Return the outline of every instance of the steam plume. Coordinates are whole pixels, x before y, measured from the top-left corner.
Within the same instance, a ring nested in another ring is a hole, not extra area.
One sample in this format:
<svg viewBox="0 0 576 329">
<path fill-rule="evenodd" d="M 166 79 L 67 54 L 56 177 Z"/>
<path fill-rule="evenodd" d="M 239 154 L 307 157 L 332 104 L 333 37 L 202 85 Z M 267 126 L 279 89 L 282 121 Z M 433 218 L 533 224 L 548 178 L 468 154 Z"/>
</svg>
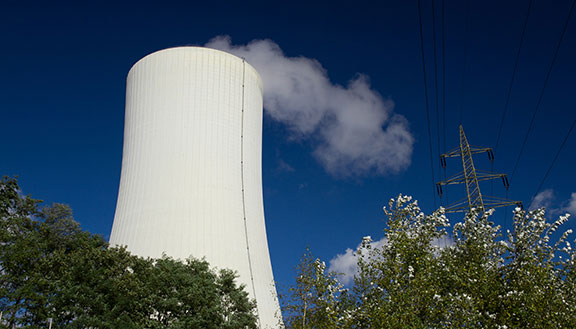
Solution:
<svg viewBox="0 0 576 329">
<path fill-rule="evenodd" d="M 377 92 L 371 89 L 369 79 L 364 75 L 358 75 L 350 80 L 347 87 L 335 84 L 330 81 L 326 71 L 317 60 L 304 57 L 287 57 L 276 43 L 270 40 L 255 40 L 245 45 L 233 45 L 229 36 L 220 36 L 208 41 L 206 47 L 222 50 L 244 58 L 260 73 L 264 86 L 264 108 L 271 118 L 285 124 L 296 138 L 313 138 L 315 147 L 313 154 L 327 172 L 335 176 L 358 176 L 372 173 L 383 174 L 397 172 L 406 168 L 410 163 L 414 139 L 408 128 L 408 122 L 403 116 L 393 113 L 394 102 L 385 99 Z"/>
</svg>

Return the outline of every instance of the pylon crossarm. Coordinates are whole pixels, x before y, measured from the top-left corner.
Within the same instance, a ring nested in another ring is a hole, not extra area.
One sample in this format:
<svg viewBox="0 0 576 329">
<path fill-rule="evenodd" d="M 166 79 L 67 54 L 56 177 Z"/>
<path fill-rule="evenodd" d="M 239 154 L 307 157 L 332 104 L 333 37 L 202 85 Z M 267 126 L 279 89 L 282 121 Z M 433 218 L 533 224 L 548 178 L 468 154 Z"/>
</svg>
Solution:
<svg viewBox="0 0 576 329">
<path fill-rule="evenodd" d="M 522 202 L 494 196 L 484 196 L 484 199 L 486 208 L 495 208 L 509 206 L 514 206 L 514 205 L 518 206 L 522 208 L 523 206 Z"/>
<path fill-rule="evenodd" d="M 448 205 L 447 208 L 459 206 L 463 204 L 466 204 L 467 203 L 467 199 L 466 198 L 462 198 L 464 199 L 461 199 L 452 203 L 453 204 Z"/>
<path fill-rule="evenodd" d="M 460 149 L 459 147 L 452 150 L 447 153 L 442 154 L 443 157 L 459 157 L 461 156 Z"/>
<path fill-rule="evenodd" d="M 462 172 L 459 173 L 454 175 L 448 178 L 447 180 L 436 183 L 438 185 L 443 185 L 462 184 L 465 180 L 464 173 Z"/>
<path fill-rule="evenodd" d="M 467 199 L 462 199 L 460 200 L 455 202 L 445 207 L 445 212 L 447 213 L 451 213 L 464 211 L 468 209 L 468 203 Z"/>
<path fill-rule="evenodd" d="M 486 174 L 504 175 L 507 175 L 505 174 L 489 171 L 483 170 L 479 170 L 477 169 L 476 171 L 477 173 Z"/>
<path fill-rule="evenodd" d="M 491 201 L 505 201 L 518 202 L 520 201 L 509 200 L 509 199 L 493 196 L 483 196 L 487 199 Z"/>
<path fill-rule="evenodd" d="M 489 152 L 493 149 L 489 148 L 485 148 L 475 147 L 470 147 L 470 153 L 473 154 L 478 154 L 482 153 Z"/>
<path fill-rule="evenodd" d="M 488 200 L 494 202 L 494 201 L 501 202 L 508 202 L 517 203 L 521 203 L 521 201 L 506 199 L 508 198 L 504 198 L 493 196 L 485 196 Z"/>
<path fill-rule="evenodd" d="M 477 171 L 477 176 L 476 176 L 478 181 L 483 181 L 497 179 L 502 177 L 506 175 L 501 174 L 483 173 L 478 173 Z"/>
<path fill-rule="evenodd" d="M 486 209 L 503 207 L 512 206 L 518 206 L 522 208 L 522 203 L 518 201 L 508 201 L 496 202 L 484 201 L 484 205 Z"/>
<path fill-rule="evenodd" d="M 451 208 L 447 208 L 445 209 L 445 213 L 452 213 L 465 212 L 469 210 L 469 209 L 468 205 L 463 205 L 463 206 Z"/>
</svg>

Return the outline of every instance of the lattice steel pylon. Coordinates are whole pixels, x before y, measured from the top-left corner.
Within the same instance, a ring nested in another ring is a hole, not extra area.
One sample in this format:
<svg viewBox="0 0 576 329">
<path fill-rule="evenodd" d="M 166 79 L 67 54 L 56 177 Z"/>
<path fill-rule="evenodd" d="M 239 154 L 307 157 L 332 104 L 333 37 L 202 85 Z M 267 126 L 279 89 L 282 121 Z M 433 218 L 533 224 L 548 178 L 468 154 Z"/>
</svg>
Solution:
<svg viewBox="0 0 576 329">
<path fill-rule="evenodd" d="M 458 201 L 450 205 L 445 208 L 446 213 L 465 212 L 475 208 L 483 212 L 487 209 L 515 205 L 522 207 L 522 202 L 491 196 L 483 196 L 479 186 L 479 182 L 494 179 L 501 178 L 505 188 L 508 189 L 509 183 L 506 174 L 488 172 L 476 170 L 474 164 L 472 155 L 486 152 L 490 161 L 494 161 L 494 156 L 491 148 L 470 147 L 462 126 L 459 126 L 460 136 L 460 146 L 453 150 L 440 156 L 441 166 L 446 168 L 446 158 L 453 157 L 459 157 L 462 159 L 463 171 L 450 177 L 444 181 L 436 183 L 437 191 L 441 198 L 443 194 L 442 186 L 446 185 L 461 184 L 465 184 L 467 194 L 467 198 Z"/>
</svg>

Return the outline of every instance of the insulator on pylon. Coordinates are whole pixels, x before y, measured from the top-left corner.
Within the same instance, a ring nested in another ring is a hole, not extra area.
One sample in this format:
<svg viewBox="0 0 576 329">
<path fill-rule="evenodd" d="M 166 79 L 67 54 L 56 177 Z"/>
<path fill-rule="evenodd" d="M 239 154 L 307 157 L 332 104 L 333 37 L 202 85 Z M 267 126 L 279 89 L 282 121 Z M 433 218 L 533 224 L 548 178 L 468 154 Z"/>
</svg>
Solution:
<svg viewBox="0 0 576 329">
<path fill-rule="evenodd" d="M 492 149 L 488 149 L 488 152 L 487 150 L 489 160 L 493 162 L 494 160 L 494 155 Z"/>
<path fill-rule="evenodd" d="M 503 184 L 506 189 L 510 188 L 509 187 L 509 182 L 506 175 L 502 175 L 501 177 L 502 177 Z"/>
<path fill-rule="evenodd" d="M 438 184 L 437 182 L 436 186 L 437 192 L 439 196 L 442 196 L 443 193 L 441 184 Z"/>
<path fill-rule="evenodd" d="M 441 155 L 440 158 L 441 166 L 444 168 L 446 168 L 446 160 L 444 155 Z"/>
</svg>

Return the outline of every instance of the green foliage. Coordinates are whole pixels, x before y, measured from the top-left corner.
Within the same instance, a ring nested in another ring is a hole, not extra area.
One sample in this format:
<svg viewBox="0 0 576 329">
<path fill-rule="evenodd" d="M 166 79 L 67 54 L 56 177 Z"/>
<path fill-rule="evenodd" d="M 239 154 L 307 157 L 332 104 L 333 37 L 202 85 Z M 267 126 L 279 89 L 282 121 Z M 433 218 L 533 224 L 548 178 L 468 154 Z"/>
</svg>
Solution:
<svg viewBox="0 0 576 329">
<path fill-rule="evenodd" d="M 53 328 L 225 328 L 256 328 L 255 306 L 242 286 L 238 287 L 235 282 L 235 273 L 228 270 L 213 271 L 205 260 L 188 259 L 185 263 L 166 257 L 157 260 L 140 258 L 132 255 L 123 248 L 110 248 L 104 239 L 81 230 L 68 206 L 55 204 L 50 207 L 39 208 L 40 201 L 21 195 L 16 180 L 5 178 L 0 183 L 0 310 L 2 314 L 0 328 L 48 328 L 48 318 L 53 318 Z"/>
<path fill-rule="evenodd" d="M 384 243 L 376 244 L 367 236 L 356 253 L 358 269 L 353 286 L 348 290 L 339 285 L 333 273 L 328 273 L 322 263 L 307 250 L 298 268 L 296 284 L 283 300 L 286 328 L 537 328 L 576 328 L 576 281 L 575 266 L 576 254 L 567 240 L 570 229 L 552 243 L 554 232 L 569 219 L 567 215 L 552 223 L 547 222 L 543 209 L 528 212 L 516 208 L 514 215 L 514 230 L 503 237 L 500 227 L 489 221 L 492 210 L 482 214 L 473 209 L 461 222 L 454 224 L 451 235 L 446 231 L 450 225 L 442 208 L 427 216 L 410 197 L 400 195 L 396 200 L 392 199 L 384 210 L 388 218 Z M 323 291 L 339 291 L 328 298 L 321 296 Z M 439 241 L 450 241 L 446 246 Z"/>
<path fill-rule="evenodd" d="M 284 321 L 286 326 L 290 328 L 339 328 L 344 326 L 347 322 L 347 318 L 340 317 L 342 313 L 346 312 L 346 303 L 351 301 L 347 298 L 348 292 L 337 280 L 334 273 L 326 273 L 326 267 L 324 262 L 314 258 L 311 252 L 307 249 L 301 260 L 297 268 L 298 272 L 296 279 L 296 286 L 289 288 L 289 294 L 285 297 L 281 295 L 280 298 L 283 305 Z"/>
</svg>

